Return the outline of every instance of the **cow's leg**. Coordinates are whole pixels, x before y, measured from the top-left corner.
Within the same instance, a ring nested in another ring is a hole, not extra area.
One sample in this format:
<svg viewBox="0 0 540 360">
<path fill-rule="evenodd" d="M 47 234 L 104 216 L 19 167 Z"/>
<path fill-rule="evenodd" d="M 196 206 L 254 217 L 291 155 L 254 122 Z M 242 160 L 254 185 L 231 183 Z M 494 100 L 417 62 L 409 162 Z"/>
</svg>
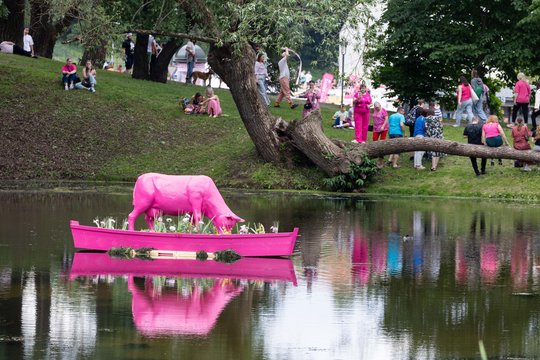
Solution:
<svg viewBox="0 0 540 360">
<path fill-rule="evenodd" d="M 128 215 L 128 230 L 129 230 L 133 231 L 134 229 L 135 222 L 138 216 L 144 212 L 147 209 L 139 207 L 134 207 L 133 211 Z"/>
<path fill-rule="evenodd" d="M 161 211 L 158 209 L 155 208 L 151 208 L 147 210 L 145 214 L 145 220 L 147 223 L 148 227 L 150 230 L 154 230 L 154 220 L 155 218 L 160 216 L 161 215 Z"/>
<path fill-rule="evenodd" d="M 199 227 L 199 223 L 202 217 L 202 197 L 199 195 L 192 194 L 192 195 L 189 200 L 192 210 L 192 224 L 197 227 Z"/>
</svg>

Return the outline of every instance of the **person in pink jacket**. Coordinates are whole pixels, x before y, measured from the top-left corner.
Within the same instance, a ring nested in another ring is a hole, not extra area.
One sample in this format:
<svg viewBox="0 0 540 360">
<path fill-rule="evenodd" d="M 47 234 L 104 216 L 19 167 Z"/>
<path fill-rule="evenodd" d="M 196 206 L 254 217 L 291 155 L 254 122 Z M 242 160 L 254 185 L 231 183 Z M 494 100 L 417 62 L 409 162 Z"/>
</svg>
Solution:
<svg viewBox="0 0 540 360">
<path fill-rule="evenodd" d="M 352 142 L 359 143 L 365 143 L 367 139 L 367 135 L 370 117 L 370 107 L 372 100 L 370 93 L 368 92 L 365 83 L 360 86 L 359 92 L 356 92 L 353 97 L 355 128 L 355 138 Z"/>
<path fill-rule="evenodd" d="M 520 108 L 526 125 L 528 121 L 529 103 L 531 92 L 530 86 L 528 83 L 524 74 L 519 72 L 517 76 L 518 81 L 516 83 L 514 87 L 514 104 L 512 112 L 512 123 L 515 124 L 518 112 Z"/>
</svg>

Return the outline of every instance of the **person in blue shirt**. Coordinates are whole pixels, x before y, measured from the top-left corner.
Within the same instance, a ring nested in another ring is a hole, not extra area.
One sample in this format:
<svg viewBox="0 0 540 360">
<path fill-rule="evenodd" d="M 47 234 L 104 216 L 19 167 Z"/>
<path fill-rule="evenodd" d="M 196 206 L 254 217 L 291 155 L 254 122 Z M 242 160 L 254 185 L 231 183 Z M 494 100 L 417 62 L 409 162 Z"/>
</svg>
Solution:
<svg viewBox="0 0 540 360">
<path fill-rule="evenodd" d="M 417 118 L 414 125 L 414 129 L 413 136 L 416 138 L 425 138 L 425 116 L 427 115 L 427 111 L 424 109 L 422 109 L 421 115 Z M 422 159 L 425 151 L 415 151 L 414 156 L 414 168 L 419 170 L 423 170 L 426 168 L 422 164 Z"/>
<path fill-rule="evenodd" d="M 389 126 L 389 138 L 392 139 L 397 138 L 401 138 L 405 136 L 405 119 L 404 115 L 405 111 L 403 107 L 398 107 L 397 112 L 391 115 L 388 120 Z M 398 161 L 399 161 L 400 154 L 391 154 L 388 161 L 392 164 L 393 168 L 399 168 Z"/>
</svg>

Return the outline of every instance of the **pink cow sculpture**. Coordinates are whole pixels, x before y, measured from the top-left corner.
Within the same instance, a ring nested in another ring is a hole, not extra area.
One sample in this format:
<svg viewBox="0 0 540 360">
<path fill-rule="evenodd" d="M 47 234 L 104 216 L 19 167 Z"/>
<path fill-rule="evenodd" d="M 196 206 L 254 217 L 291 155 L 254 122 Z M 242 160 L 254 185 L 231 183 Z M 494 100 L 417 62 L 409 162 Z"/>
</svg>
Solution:
<svg viewBox="0 0 540 360">
<path fill-rule="evenodd" d="M 237 222 L 244 222 L 244 220 L 233 213 L 228 207 L 212 179 L 206 176 L 179 176 L 154 173 L 147 173 L 138 177 L 133 190 L 133 210 L 128 216 L 128 230 L 134 230 L 135 221 L 140 214 L 145 213 L 145 219 L 149 228 L 153 229 L 153 219 L 161 214 L 177 216 L 186 213 L 191 213 L 193 224 L 198 224 L 203 214 L 211 220 L 221 234 L 225 228 L 229 232 Z"/>
</svg>

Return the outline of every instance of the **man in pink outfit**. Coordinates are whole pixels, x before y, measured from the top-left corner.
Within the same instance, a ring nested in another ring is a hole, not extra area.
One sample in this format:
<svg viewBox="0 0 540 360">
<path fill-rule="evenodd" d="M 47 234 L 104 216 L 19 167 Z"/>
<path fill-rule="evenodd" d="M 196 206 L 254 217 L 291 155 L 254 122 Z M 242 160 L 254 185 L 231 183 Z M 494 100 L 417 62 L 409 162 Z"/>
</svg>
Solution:
<svg viewBox="0 0 540 360">
<path fill-rule="evenodd" d="M 353 102 L 354 108 L 355 130 L 355 138 L 352 142 L 359 143 L 365 143 L 367 139 L 367 134 L 369 125 L 370 115 L 370 107 L 372 100 L 370 95 L 365 84 L 361 84 L 360 87 L 359 92 L 355 93 Z"/>
<path fill-rule="evenodd" d="M 518 73 L 517 78 L 518 80 L 515 85 L 514 90 L 514 104 L 512 112 L 512 123 L 515 123 L 519 109 L 520 111 L 520 108 L 526 125 L 528 121 L 528 117 L 529 107 L 528 109 L 530 94 L 531 96 L 531 90 L 530 86 L 526 80 L 526 76 L 522 73 Z"/>
<path fill-rule="evenodd" d="M 280 107 L 281 100 L 285 97 L 291 109 L 295 109 L 298 105 L 293 103 L 291 96 L 291 92 L 289 83 L 290 81 L 290 73 L 287 61 L 289 56 L 289 51 L 293 51 L 286 47 L 285 47 L 282 55 L 282 59 L 278 63 L 280 74 L 279 78 L 280 86 L 280 92 L 273 107 Z"/>
</svg>

